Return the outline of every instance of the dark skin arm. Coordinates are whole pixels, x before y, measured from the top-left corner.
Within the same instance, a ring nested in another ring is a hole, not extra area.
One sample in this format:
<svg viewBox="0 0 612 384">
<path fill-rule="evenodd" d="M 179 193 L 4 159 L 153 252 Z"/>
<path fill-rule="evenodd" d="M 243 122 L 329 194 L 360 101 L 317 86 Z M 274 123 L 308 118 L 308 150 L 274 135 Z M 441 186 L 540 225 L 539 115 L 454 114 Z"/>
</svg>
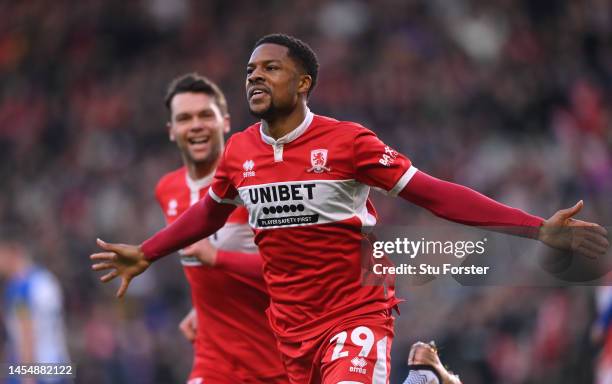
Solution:
<svg viewBox="0 0 612 384">
<path fill-rule="evenodd" d="M 606 253 L 609 247 L 606 229 L 597 224 L 572 218 L 583 208 L 583 202 L 579 201 L 574 207 L 560 210 L 545 221 L 540 228 L 537 239 L 554 248 L 574 251 L 589 257 L 599 257 Z M 143 272 L 150 266 L 151 262 L 146 259 L 139 245 L 116 244 L 108 243 L 98 239 L 97 244 L 105 251 L 91 255 L 91 259 L 98 262 L 92 266 L 92 270 L 112 270 L 99 279 L 103 282 L 108 282 L 118 277 L 121 277 L 121 284 L 116 297 L 123 297 L 132 279 Z"/>
<path fill-rule="evenodd" d="M 540 229 L 537 239 L 554 248 L 564 250 L 570 250 L 578 253 L 590 258 L 596 258 L 602 256 L 608 251 L 609 247 L 608 234 L 607 230 L 598 224 L 575 219 L 573 218 L 582 208 L 584 204 L 582 200 L 574 206 L 570 208 L 560 210 L 544 222 Z"/>
</svg>

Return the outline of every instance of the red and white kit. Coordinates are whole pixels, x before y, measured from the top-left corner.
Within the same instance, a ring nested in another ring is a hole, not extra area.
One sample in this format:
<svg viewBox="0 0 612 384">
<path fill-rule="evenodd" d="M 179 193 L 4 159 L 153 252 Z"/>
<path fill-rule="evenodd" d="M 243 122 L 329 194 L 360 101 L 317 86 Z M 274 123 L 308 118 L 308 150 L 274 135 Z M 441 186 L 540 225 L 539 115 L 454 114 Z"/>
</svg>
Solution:
<svg viewBox="0 0 612 384">
<path fill-rule="evenodd" d="M 390 311 L 400 301 L 380 286 L 361 286 L 361 243 L 368 228 L 376 224 L 376 216 L 368 199 L 371 185 L 395 195 L 404 188 L 416 171 L 408 159 L 383 143 L 369 130 L 355 123 L 339 121 L 308 112 L 302 124 L 283 138 L 276 140 L 265 134 L 266 128 L 258 123 L 235 135 L 229 140 L 209 194 L 215 201 L 247 206 L 249 214 L 249 223 L 255 230 L 255 241 L 264 260 L 264 276 L 272 300 L 268 313 L 292 382 L 303 384 L 312 382 L 337 383 L 388 383 L 390 349 L 393 336 L 393 319 Z"/>
<path fill-rule="evenodd" d="M 463 224 L 485 227 L 512 227 L 515 234 L 536 237 L 543 219 L 497 202 L 466 187 L 437 179 L 417 170 L 408 159 L 383 143 L 369 130 L 355 123 L 339 121 L 307 112 L 303 123 L 278 141 L 265 134 L 266 128 L 258 123 L 235 135 L 229 140 L 208 195 L 184 214 L 176 223 L 157 233 L 140 245 L 146 259 L 152 261 L 217 230 L 231 211 L 229 204 L 246 205 L 250 226 L 256 230 L 255 239 L 264 261 L 264 274 L 271 300 L 268 314 L 292 383 L 375 384 L 388 382 L 389 354 L 393 333 L 391 310 L 399 301 L 393 295 L 393 291 L 380 286 L 361 286 L 360 246 L 368 229 L 376 223 L 376 215 L 368 199 L 370 187 L 375 187 L 425 208 L 440 217 Z"/>
<path fill-rule="evenodd" d="M 194 348 L 194 360 L 189 382 L 194 384 L 219 383 L 285 383 L 286 379 L 274 338 L 264 312 L 269 304 L 269 298 L 262 279 L 204 266 L 194 257 L 181 256 L 181 262 L 191 288 L 192 302 L 197 314 L 198 327 Z M 183 167 L 165 175 L 158 183 L 155 192 L 168 224 L 174 221 L 190 206 L 206 194 L 213 176 L 193 182 Z M 253 241 L 253 234 L 247 223 L 248 213 L 242 208 L 234 211 L 223 228 L 208 239 L 220 251 L 256 253 L 257 249 Z"/>
</svg>

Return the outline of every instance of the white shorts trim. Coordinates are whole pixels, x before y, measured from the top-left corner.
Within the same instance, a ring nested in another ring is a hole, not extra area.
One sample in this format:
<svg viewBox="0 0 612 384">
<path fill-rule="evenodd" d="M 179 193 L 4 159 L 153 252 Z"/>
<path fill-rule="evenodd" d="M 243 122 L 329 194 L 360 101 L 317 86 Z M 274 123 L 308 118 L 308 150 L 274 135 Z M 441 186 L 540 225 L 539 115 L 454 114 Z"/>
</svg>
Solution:
<svg viewBox="0 0 612 384">
<path fill-rule="evenodd" d="M 388 337 L 386 336 L 378 341 L 376 345 L 377 355 L 377 359 L 374 367 L 372 379 L 372 384 L 387 384 L 388 380 L 387 363 L 387 343 Z"/>
</svg>

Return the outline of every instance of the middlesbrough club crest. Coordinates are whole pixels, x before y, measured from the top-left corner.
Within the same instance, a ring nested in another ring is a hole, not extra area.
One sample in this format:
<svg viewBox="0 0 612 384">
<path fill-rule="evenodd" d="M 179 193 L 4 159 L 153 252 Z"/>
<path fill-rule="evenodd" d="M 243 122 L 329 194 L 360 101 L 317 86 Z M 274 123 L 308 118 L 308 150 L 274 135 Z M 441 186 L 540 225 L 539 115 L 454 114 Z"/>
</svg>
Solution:
<svg viewBox="0 0 612 384">
<path fill-rule="evenodd" d="M 326 171 L 329 172 L 331 168 L 326 167 L 328 150 L 326 149 L 316 149 L 311 151 L 311 155 L 310 158 L 312 167 L 306 171 L 308 172 L 321 173 Z"/>
</svg>

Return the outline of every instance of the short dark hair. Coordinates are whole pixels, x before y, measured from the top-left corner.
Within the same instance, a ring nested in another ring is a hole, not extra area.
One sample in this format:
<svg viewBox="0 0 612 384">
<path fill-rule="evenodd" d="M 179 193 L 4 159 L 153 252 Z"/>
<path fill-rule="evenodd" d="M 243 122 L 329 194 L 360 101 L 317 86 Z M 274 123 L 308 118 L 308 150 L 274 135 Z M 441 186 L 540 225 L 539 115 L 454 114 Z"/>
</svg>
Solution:
<svg viewBox="0 0 612 384">
<path fill-rule="evenodd" d="M 263 44 L 276 44 L 288 48 L 288 55 L 298 62 L 298 63 L 308 75 L 310 75 L 312 79 L 312 84 L 308 92 L 308 97 L 316 85 L 316 84 L 319 67 L 319 63 L 316 55 L 309 45 L 299 39 L 289 35 L 276 33 L 267 35 L 259 39 L 255 44 L 254 49 Z"/>
<path fill-rule="evenodd" d="M 222 91 L 216 84 L 206 77 L 194 72 L 182 75 L 172 80 L 168 87 L 164 101 L 167 108 L 171 112 L 171 102 L 174 96 L 178 94 L 191 92 L 196 93 L 203 93 L 213 97 L 222 114 L 227 116 L 228 112 L 227 101 Z"/>
</svg>

